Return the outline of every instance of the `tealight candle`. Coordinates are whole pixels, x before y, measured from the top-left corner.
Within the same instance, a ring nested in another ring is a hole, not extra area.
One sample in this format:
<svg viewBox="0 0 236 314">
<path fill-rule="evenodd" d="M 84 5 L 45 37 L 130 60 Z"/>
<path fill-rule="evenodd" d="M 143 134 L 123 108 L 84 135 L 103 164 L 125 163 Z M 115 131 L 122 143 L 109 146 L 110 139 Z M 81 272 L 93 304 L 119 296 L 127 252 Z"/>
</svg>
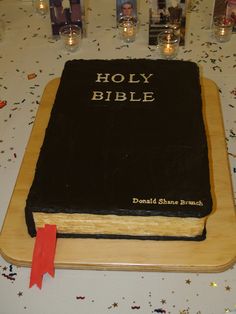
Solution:
<svg viewBox="0 0 236 314">
<path fill-rule="evenodd" d="M 174 46 L 173 48 L 170 44 L 166 44 L 166 46 L 163 46 L 163 54 L 166 56 L 172 56 L 174 52 Z"/>
<path fill-rule="evenodd" d="M 119 22 L 119 30 L 121 39 L 126 43 L 130 43 L 135 41 L 136 34 L 136 30 L 137 26 L 135 20 L 131 17 L 122 17 L 120 21 Z"/>
<path fill-rule="evenodd" d="M 68 49 L 72 51 L 73 50 L 78 46 L 79 42 L 79 40 L 77 36 L 74 36 L 74 34 L 70 34 L 68 37 L 68 39 L 69 40 L 65 41 L 65 45 L 66 45 Z"/>
<path fill-rule="evenodd" d="M 213 29 L 214 35 L 216 40 L 220 42 L 226 42 L 230 40 L 232 33 L 233 26 L 234 24 L 232 19 L 231 18 L 227 18 L 224 16 L 218 16 L 214 18 L 214 24 Z"/>
<path fill-rule="evenodd" d="M 176 36 L 173 31 L 166 30 L 166 31 L 161 32 L 158 36 L 158 46 L 161 57 L 165 59 L 171 59 L 175 58 L 178 52 L 179 44 L 179 36 Z"/>
<path fill-rule="evenodd" d="M 75 25 L 66 25 L 60 29 L 60 35 L 64 45 L 65 49 L 71 52 L 73 52 L 77 50 L 80 45 L 81 39 L 81 30 L 79 26 Z"/>
<path fill-rule="evenodd" d="M 33 5 L 36 12 L 42 15 L 48 14 L 47 13 L 49 8 L 48 1 L 49 0 L 33 0 Z"/>
</svg>

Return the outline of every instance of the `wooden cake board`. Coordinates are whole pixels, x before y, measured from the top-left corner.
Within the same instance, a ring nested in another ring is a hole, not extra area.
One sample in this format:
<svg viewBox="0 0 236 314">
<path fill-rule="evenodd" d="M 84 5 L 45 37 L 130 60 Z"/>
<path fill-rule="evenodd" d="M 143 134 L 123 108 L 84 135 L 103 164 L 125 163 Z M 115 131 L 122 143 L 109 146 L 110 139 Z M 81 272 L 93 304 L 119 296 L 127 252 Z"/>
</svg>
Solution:
<svg viewBox="0 0 236 314">
<path fill-rule="evenodd" d="M 63 238 L 58 239 L 55 260 L 55 268 L 83 269 L 118 270 L 151 271 L 207 272 L 218 272 L 226 270 L 236 262 L 236 223 L 231 181 L 226 150 L 225 137 L 220 106 L 218 90 L 214 82 L 203 77 L 202 81 L 204 113 L 208 135 L 212 188 L 214 209 L 207 222 L 207 239 L 201 242 L 189 241 L 160 241 L 138 240 L 126 240 Z M 9 262 L 21 266 L 31 266 L 32 256 L 35 240 L 28 235 L 24 215 L 25 203 L 33 177 L 40 147 L 43 141 L 44 131 L 48 123 L 51 108 L 53 103 L 60 79 L 58 78 L 49 82 L 45 89 L 39 108 L 36 119 L 9 206 L 0 238 L 0 247 L 2 256 Z"/>
</svg>

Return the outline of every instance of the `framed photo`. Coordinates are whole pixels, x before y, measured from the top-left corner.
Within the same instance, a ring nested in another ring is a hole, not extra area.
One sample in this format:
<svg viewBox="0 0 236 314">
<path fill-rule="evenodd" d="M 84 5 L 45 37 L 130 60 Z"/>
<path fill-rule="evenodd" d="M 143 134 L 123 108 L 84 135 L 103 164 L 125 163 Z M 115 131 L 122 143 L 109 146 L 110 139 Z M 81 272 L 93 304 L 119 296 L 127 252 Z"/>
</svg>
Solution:
<svg viewBox="0 0 236 314">
<path fill-rule="evenodd" d="M 159 33 L 165 30 L 169 29 L 173 29 L 180 37 L 180 45 L 184 45 L 185 41 L 186 14 L 187 0 L 149 0 L 149 45 L 157 45 L 157 37 Z"/>
<path fill-rule="evenodd" d="M 234 25 L 233 32 L 236 32 L 236 0 L 215 0 L 213 15 L 213 19 L 216 16 L 221 15 L 225 15 L 227 19 L 228 18 L 232 18 L 234 21 Z"/>
<path fill-rule="evenodd" d="M 116 10 L 117 24 L 121 18 L 126 16 L 133 17 L 137 22 L 137 0 L 116 0 Z"/>
<path fill-rule="evenodd" d="M 59 31 L 61 27 L 67 24 L 74 24 L 80 26 L 82 29 L 82 13 L 81 0 L 50 0 L 50 15 L 52 30 L 53 35 L 59 35 Z"/>
</svg>

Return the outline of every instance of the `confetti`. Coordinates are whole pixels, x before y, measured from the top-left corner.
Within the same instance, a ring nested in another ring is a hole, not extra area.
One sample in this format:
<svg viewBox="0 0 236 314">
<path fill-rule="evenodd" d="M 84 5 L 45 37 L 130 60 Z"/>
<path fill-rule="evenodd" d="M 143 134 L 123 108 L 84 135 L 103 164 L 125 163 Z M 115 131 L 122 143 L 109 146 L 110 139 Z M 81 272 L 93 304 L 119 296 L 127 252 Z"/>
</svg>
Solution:
<svg viewBox="0 0 236 314">
<path fill-rule="evenodd" d="M 165 314 L 169 313 L 174 314 L 197 314 L 236 313 L 234 276 L 235 270 L 229 270 L 230 274 L 226 273 L 214 275 L 207 281 L 201 281 L 196 279 L 195 274 L 183 275 L 178 283 L 172 282 L 167 274 L 163 279 L 158 275 L 151 283 L 160 287 L 162 283 L 161 279 L 166 280 L 167 286 L 163 285 L 161 290 L 149 286 L 144 276 L 142 284 L 153 290 L 147 295 L 149 310 L 146 314 Z M 193 0 L 190 9 L 192 11 L 199 12 L 199 14 L 194 13 L 193 18 L 194 22 L 200 22 L 198 26 L 191 27 L 190 40 L 186 46 L 180 49 L 180 58 L 189 59 L 196 62 L 199 58 L 199 63 L 205 75 L 217 82 L 222 100 L 222 107 L 224 111 L 224 116 L 226 124 L 227 135 L 229 144 L 228 150 L 228 154 L 231 161 L 231 170 L 234 180 L 236 179 L 236 167 L 235 163 L 236 153 L 235 148 L 236 130 L 235 111 L 236 87 L 233 74 L 236 68 L 236 53 L 232 53 L 227 47 L 227 44 L 221 46 L 208 37 L 204 37 L 205 27 L 200 24 L 204 22 L 200 17 L 200 12 L 205 10 L 203 3 L 207 4 L 207 0 Z M 0 86 L 3 92 L 1 97 L 8 100 L 9 103 L 0 101 L 0 109 L 5 108 L 0 112 L 3 122 L 5 118 L 12 126 L 18 116 L 25 116 L 25 121 L 26 127 L 32 124 L 35 118 L 30 115 L 23 115 L 20 110 L 34 112 L 39 104 L 37 93 L 41 93 L 39 88 L 47 76 L 53 77 L 54 63 L 50 64 L 52 59 L 49 54 L 48 59 L 49 68 L 46 67 L 46 62 L 36 61 L 33 56 L 29 63 L 29 70 L 22 68 L 24 66 L 18 62 L 25 53 L 28 42 L 35 39 L 37 43 L 41 40 L 52 49 L 52 45 L 56 44 L 56 40 L 48 40 L 43 33 L 45 28 L 40 27 L 45 21 L 40 20 L 31 13 L 31 8 L 25 10 L 25 3 L 23 8 L 18 9 L 18 20 L 23 22 L 26 32 L 16 39 L 17 54 L 14 56 L 15 60 L 11 60 L 0 51 L 0 58 L 7 66 L 11 61 L 10 68 L 19 81 L 23 78 L 28 84 L 34 86 L 28 87 L 25 94 L 15 94 L 18 99 L 11 99 L 4 95 L 5 91 L 10 92 L 14 86 L 8 78 L 8 73 L 4 71 L 4 77 L 0 78 Z M 11 297 L 11 301 L 19 304 L 24 312 L 27 313 L 32 309 L 25 303 L 22 304 L 18 301 L 27 301 L 27 297 L 20 287 L 16 288 L 14 283 L 18 280 L 16 269 L 13 265 L 1 265 L 0 269 L 2 276 L 2 284 L 9 287 L 13 287 L 14 291 L 7 291 Z M 122 307 L 125 313 L 125 302 L 129 302 L 127 312 L 136 313 L 143 312 L 146 304 L 143 296 L 142 302 L 133 303 L 129 303 L 130 298 L 130 294 L 122 298 L 122 305 L 119 299 L 105 299 L 106 304 L 110 305 L 110 311 L 118 312 L 118 309 Z M 0 139 L 0 155 L 3 161 L 9 157 L 15 162 L 19 157 L 16 149 L 15 151 L 15 142 L 8 144 L 7 138 Z M 85 312 L 93 313 L 95 304 L 97 300 L 93 300 L 86 295 L 80 294 L 75 289 L 73 301 L 79 306 L 88 306 Z M 91 36 L 88 40 L 91 45 L 95 46 L 95 52 L 97 55 L 102 52 L 104 45 L 103 38 L 94 39 L 95 33 L 90 32 Z M 151 58 L 156 57 L 156 48 L 147 46 L 143 48 L 145 58 Z M 125 46 L 121 46 L 118 44 L 111 47 L 118 58 L 122 52 L 129 51 Z M 101 30 L 106 31 L 105 36 L 109 31 L 114 32 L 110 34 L 111 39 L 117 38 L 115 32 L 115 28 L 99 25 L 97 30 L 101 27 Z M 61 65 L 65 57 L 63 56 L 55 49 L 55 54 L 56 66 Z M 181 295 L 181 285 L 184 291 L 188 290 L 187 294 L 180 300 L 176 301 Z M 96 7 L 86 8 L 97 17 Z M 204 41 L 197 35 L 201 32 L 204 38 L 211 41 Z M 222 285 L 220 278 L 228 278 Z M 12 25 L 8 24 L 8 31 L 12 30 Z M 1 160 L 0 170 L 5 167 Z M 172 309 L 167 310 L 166 302 Z M 145 0 L 145 4 L 149 4 L 151 0 Z M 145 23 L 138 26 L 146 28 Z M 3 10 L 1 17 L 6 18 Z M 131 57 L 136 57 L 135 52 L 134 55 L 130 52 Z M 39 81 L 40 85 L 32 84 Z M 9 150 L 11 144 L 14 148 Z M 23 108 L 23 103 L 28 105 Z M 116 18 L 115 13 L 111 17 Z M 113 276 L 107 273 L 107 277 Z M 1 5 L 5 2 L 0 0 Z M 199 279 L 204 278 L 201 274 Z M 187 308 L 188 304 L 192 309 Z M 22 102 L 23 97 L 27 97 Z M 30 101 L 34 98 L 34 103 Z M 29 110 L 34 107 L 34 111 Z M 154 301 L 159 303 L 154 305 Z M 89 308 L 90 303 L 93 307 Z M 78 308 L 79 313 L 82 310 Z M 62 290 L 61 294 L 65 295 Z M 231 76 L 232 80 L 228 80 Z M 13 68 L 14 64 L 16 69 Z M 92 275 L 91 283 L 93 279 Z"/>
<path fill-rule="evenodd" d="M 9 280 L 14 281 L 15 281 L 15 278 L 11 276 L 4 274 L 1 275 Z"/>
<path fill-rule="evenodd" d="M 230 130 L 230 135 L 229 136 L 234 138 L 235 136 L 236 138 L 236 136 L 235 132 L 231 129 Z"/>
<path fill-rule="evenodd" d="M 28 80 L 29 80 L 33 79 L 37 77 L 37 74 L 35 73 L 31 73 L 27 75 Z"/>
<path fill-rule="evenodd" d="M 220 72 L 222 72 L 222 69 L 218 66 L 214 66 L 213 68 L 214 72 L 216 69 L 219 69 Z"/>
<path fill-rule="evenodd" d="M 84 300 L 85 298 L 85 296 L 76 296 L 76 299 L 79 300 Z"/>
<path fill-rule="evenodd" d="M 7 105 L 7 101 L 3 100 L 0 100 L 0 109 L 1 109 Z"/>
<path fill-rule="evenodd" d="M 217 283 L 215 282 L 211 282 L 210 285 L 212 287 L 218 287 Z"/>
<path fill-rule="evenodd" d="M 188 310 L 182 310 L 178 312 L 180 313 L 178 314 L 190 314 Z"/>
<path fill-rule="evenodd" d="M 234 88 L 230 93 L 235 96 L 236 96 L 236 88 Z"/>
</svg>

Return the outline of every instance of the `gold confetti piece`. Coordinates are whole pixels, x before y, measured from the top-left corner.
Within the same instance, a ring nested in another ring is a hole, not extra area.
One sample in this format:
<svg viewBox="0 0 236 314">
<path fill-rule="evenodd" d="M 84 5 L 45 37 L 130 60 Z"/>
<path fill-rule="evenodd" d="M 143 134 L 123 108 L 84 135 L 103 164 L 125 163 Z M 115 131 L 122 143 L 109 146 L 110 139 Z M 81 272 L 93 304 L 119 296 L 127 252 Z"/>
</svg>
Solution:
<svg viewBox="0 0 236 314">
<path fill-rule="evenodd" d="M 31 74 L 28 74 L 27 78 L 28 76 L 28 80 L 29 80 L 33 79 L 37 77 L 37 74 L 33 73 L 29 73 Z"/>
<path fill-rule="evenodd" d="M 185 280 L 186 284 L 190 284 L 189 285 L 191 284 L 191 280 L 190 279 L 186 279 L 188 280 Z"/>
<path fill-rule="evenodd" d="M 231 287 L 229 286 L 227 286 L 225 287 L 226 291 L 230 291 L 231 289 Z"/>
<path fill-rule="evenodd" d="M 210 285 L 212 287 L 218 287 L 217 283 L 215 282 L 211 282 Z"/>
</svg>

